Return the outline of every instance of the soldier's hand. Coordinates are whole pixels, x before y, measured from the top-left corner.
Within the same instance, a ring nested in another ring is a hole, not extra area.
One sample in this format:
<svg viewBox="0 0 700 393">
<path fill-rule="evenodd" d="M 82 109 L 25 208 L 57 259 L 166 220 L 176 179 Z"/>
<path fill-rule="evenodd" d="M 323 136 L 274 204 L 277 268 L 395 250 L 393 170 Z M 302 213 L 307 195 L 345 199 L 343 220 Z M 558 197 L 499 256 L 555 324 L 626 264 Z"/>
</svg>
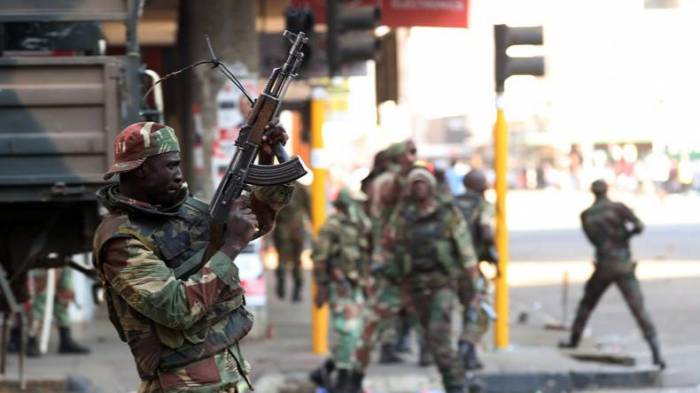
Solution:
<svg viewBox="0 0 700 393">
<path fill-rule="evenodd" d="M 316 289 L 316 295 L 314 301 L 315 306 L 318 308 L 322 307 L 328 300 L 329 294 L 329 290 L 327 285 L 318 285 Z"/>
<path fill-rule="evenodd" d="M 288 135 L 285 129 L 280 124 L 268 124 L 266 130 L 262 138 L 262 143 L 260 146 L 260 153 L 259 153 L 261 162 L 267 161 L 271 163 L 274 152 L 273 146 L 278 143 L 285 145 L 288 139 Z"/>
<path fill-rule="evenodd" d="M 234 251 L 236 254 L 248 244 L 258 230 L 258 223 L 257 218 L 248 205 L 248 198 L 240 198 L 235 201 L 228 218 L 226 229 L 226 237 L 224 245 L 225 251 Z"/>
</svg>

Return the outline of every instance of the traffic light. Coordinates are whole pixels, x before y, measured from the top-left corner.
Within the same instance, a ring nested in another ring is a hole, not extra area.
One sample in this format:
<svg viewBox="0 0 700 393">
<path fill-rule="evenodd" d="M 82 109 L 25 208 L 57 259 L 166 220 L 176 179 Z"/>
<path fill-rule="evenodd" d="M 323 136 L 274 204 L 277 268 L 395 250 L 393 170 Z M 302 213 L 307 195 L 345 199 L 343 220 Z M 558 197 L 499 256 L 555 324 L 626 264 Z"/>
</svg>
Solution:
<svg viewBox="0 0 700 393">
<path fill-rule="evenodd" d="M 374 34 L 374 29 L 378 24 L 380 13 L 379 7 L 374 5 L 366 6 L 347 4 L 343 4 L 338 0 L 327 0 L 327 48 L 329 71 L 331 77 L 336 76 L 343 65 L 348 63 L 373 59 L 379 43 Z"/>
<path fill-rule="evenodd" d="M 494 25 L 495 41 L 495 71 L 496 93 L 503 93 L 504 89 L 505 80 L 512 75 L 523 75 L 544 76 L 544 57 L 540 56 L 526 57 L 509 57 L 506 52 L 508 47 L 516 45 L 543 45 L 543 32 L 541 26 L 533 27 L 510 27 L 506 25 Z"/>
</svg>

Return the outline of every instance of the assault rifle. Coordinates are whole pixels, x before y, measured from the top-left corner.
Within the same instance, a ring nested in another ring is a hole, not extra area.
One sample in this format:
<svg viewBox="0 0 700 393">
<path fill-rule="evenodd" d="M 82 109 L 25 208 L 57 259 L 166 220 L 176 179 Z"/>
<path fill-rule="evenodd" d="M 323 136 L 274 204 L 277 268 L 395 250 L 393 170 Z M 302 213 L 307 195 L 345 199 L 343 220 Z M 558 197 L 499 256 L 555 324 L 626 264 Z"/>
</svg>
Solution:
<svg viewBox="0 0 700 393">
<path fill-rule="evenodd" d="M 235 143 L 235 151 L 228 167 L 209 205 L 211 220 L 210 242 L 199 265 L 195 268 L 188 266 L 182 266 L 176 270 L 176 276 L 180 277 L 197 270 L 217 252 L 224 243 L 225 223 L 234 201 L 240 197 L 243 191 L 250 189 L 248 185 L 267 186 L 285 184 L 304 176 L 307 172 L 303 163 L 297 156 L 290 160 L 283 146 L 279 144 L 273 146 L 279 165 L 254 165 L 267 125 L 278 123 L 278 117 L 283 98 L 290 83 L 298 75 L 297 71 L 303 59 L 302 47 L 308 40 L 303 32 L 295 33 L 286 30 L 283 34 L 292 44 L 287 59 L 282 66 L 273 70 L 262 93 L 253 103 L 252 109 L 245 122 Z M 210 45 L 210 53 L 214 62 L 231 81 L 243 91 L 246 96 L 252 101 L 233 74 L 216 59 Z"/>
</svg>

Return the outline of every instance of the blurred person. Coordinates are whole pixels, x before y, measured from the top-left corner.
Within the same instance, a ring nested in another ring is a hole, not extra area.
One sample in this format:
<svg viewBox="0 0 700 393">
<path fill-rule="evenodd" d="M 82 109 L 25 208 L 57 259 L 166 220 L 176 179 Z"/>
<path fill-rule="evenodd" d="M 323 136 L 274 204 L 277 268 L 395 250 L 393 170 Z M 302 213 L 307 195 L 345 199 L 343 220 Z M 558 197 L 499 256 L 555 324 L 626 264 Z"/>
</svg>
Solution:
<svg viewBox="0 0 700 393">
<path fill-rule="evenodd" d="M 445 172 L 447 184 L 449 185 L 450 191 L 453 195 L 460 195 L 465 191 L 462 179 L 466 171 L 465 165 L 461 164 L 456 158 L 450 159 L 450 163 Z"/>
<path fill-rule="evenodd" d="M 595 180 L 590 187 L 595 197 L 593 205 L 581 213 L 581 220 L 584 233 L 596 250 L 594 272 L 585 285 L 583 297 L 579 304 L 568 341 L 563 341 L 558 345 L 562 348 L 577 348 L 587 321 L 601 297 L 611 284 L 617 285 L 637 322 L 651 350 L 653 363 L 663 370 L 666 365 L 661 355 L 656 329 L 644 305 L 640 284 L 635 274 L 636 262 L 633 262 L 629 243 L 632 236 L 640 234 L 644 228 L 643 224 L 630 208 L 622 203 L 611 201 L 607 195 L 608 185 L 602 180 Z"/>
<path fill-rule="evenodd" d="M 318 286 L 317 295 L 314 301 L 317 308 L 328 302 L 331 310 L 331 324 L 335 337 L 331 360 L 327 361 L 318 369 L 312 373 L 312 380 L 335 393 L 351 393 L 353 384 L 358 380 L 355 352 L 363 327 L 362 312 L 365 302 L 365 292 L 368 286 L 370 251 L 369 246 L 370 222 L 358 200 L 346 189 L 342 189 L 333 203 L 335 209 L 334 213 L 330 215 L 320 230 L 313 247 L 312 256 L 314 263 L 314 277 Z M 328 381 L 328 377 L 324 375 L 331 366 L 337 370 L 337 377 L 335 382 Z"/>
<path fill-rule="evenodd" d="M 28 334 L 26 351 L 27 357 L 40 357 L 39 338 L 42 330 L 43 322 L 47 301 L 53 301 L 53 317 L 59 330 L 59 339 L 58 354 L 89 354 L 91 349 L 76 342 L 72 337 L 69 310 L 70 303 L 76 298 L 73 286 L 73 271 L 68 267 L 56 269 L 55 283 L 56 289 L 53 299 L 47 299 L 47 281 L 48 275 L 46 269 L 34 269 L 31 273 L 35 293 L 31 300 L 30 327 Z M 8 344 L 8 352 L 13 353 L 20 352 L 20 332 L 18 328 L 12 328 L 10 334 L 10 340 Z M 64 257 L 57 257 L 64 260 Z"/>
<path fill-rule="evenodd" d="M 477 278 L 473 279 L 467 271 L 461 271 L 458 280 L 458 296 L 463 308 L 462 317 L 462 332 L 458 346 L 458 353 L 464 364 L 466 370 L 479 369 L 483 367 L 477 355 L 477 346 L 488 329 L 493 316 L 486 311 L 492 309 L 488 302 L 489 294 L 489 282 L 479 269 Z M 495 246 L 494 231 L 495 209 L 485 198 L 485 193 L 488 188 L 488 182 L 484 173 L 478 170 L 472 170 L 464 176 L 463 182 L 466 192 L 455 199 L 455 203 L 462 213 L 469 228 L 477 260 L 497 264 L 498 258 Z"/>
<path fill-rule="evenodd" d="M 232 203 L 221 248 L 201 265 L 210 238 L 210 218 L 207 204 L 191 196 L 180 170 L 180 148 L 174 129 L 152 121 L 132 124 L 119 133 L 114 141 L 114 162 L 104 177 L 106 181 L 116 174 L 120 175 L 117 183 L 109 184 L 98 191 L 98 198 L 109 212 L 103 219 L 95 234 L 93 256 L 96 269 L 105 287 L 109 317 L 120 337 L 130 347 L 141 382 L 138 392 L 238 392 L 238 385 L 245 383 L 252 389 L 249 378 L 250 366 L 243 358 L 238 342 L 252 329 L 252 315 L 246 310 L 244 293 L 234 260 L 252 239 L 263 235 L 272 228 L 276 212 L 290 200 L 293 189 L 292 184 L 256 188 Z M 287 135 L 282 127 L 270 127 L 263 138 L 258 156 L 261 165 L 273 163 L 273 144 L 286 142 Z"/>
<path fill-rule="evenodd" d="M 415 168 L 409 172 L 406 180 L 410 193 L 405 202 L 398 206 L 387 227 L 384 243 L 391 250 L 395 272 L 407 286 L 411 304 L 415 309 L 427 343 L 426 347 L 430 351 L 441 374 L 446 393 L 464 392 L 464 369 L 451 343 L 451 321 L 452 309 L 455 298 L 455 286 L 457 277 L 463 269 L 469 271 L 472 278 L 476 278 L 476 262 L 469 232 L 461 213 L 453 204 L 437 198 L 437 180 L 426 168 Z M 359 375 L 363 375 L 367 365 L 369 351 L 365 350 L 358 358 L 364 367 Z"/>
<path fill-rule="evenodd" d="M 301 257 L 305 241 L 308 235 L 307 224 L 306 220 L 310 220 L 310 197 L 308 189 L 297 181 L 290 203 L 278 212 L 272 234 L 273 243 L 278 254 L 278 265 L 276 271 L 276 293 L 279 299 L 284 299 L 286 295 L 286 272 L 291 271 L 293 282 L 292 301 L 297 302 L 301 301 L 303 285 L 303 274 Z"/>
</svg>

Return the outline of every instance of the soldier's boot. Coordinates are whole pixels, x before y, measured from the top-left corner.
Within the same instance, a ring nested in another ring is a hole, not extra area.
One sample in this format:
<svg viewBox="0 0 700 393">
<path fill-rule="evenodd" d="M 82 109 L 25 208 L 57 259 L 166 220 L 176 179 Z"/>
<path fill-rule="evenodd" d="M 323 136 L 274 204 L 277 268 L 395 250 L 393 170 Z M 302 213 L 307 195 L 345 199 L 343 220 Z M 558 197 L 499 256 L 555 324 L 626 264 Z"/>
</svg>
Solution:
<svg viewBox="0 0 700 393">
<path fill-rule="evenodd" d="M 397 335 L 395 348 L 397 353 L 410 353 L 410 348 L 409 344 L 411 325 L 410 320 L 406 317 L 401 317 L 396 319 L 396 329 Z"/>
<path fill-rule="evenodd" d="M 425 344 L 422 339 L 420 344 L 419 351 L 419 356 L 418 365 L 421 367 L 427 367 L 432 366 L 434 362 L 433 357 L 431 353 L 428 349 L 426 344 Z"/>
<path fill-rule="evenodd" d="M 297 269 L 295 269 L 294 274 L 294 284 L 293 288 L 292 301 L 294 302 L 298 302 L 302 301 L 303 280 L 301 276 L 302 272 Z"/>
<path fill-rule="evenodd" d="M 396 346 L 391 343 L 386 343 L 381 345 L 379 363 L 382 364 L 391 364 L 400 363 L 404 361 L 396 352 Z"/>
<path fill-rule="evenodd" d="M 319 386 L 330 390 L 332 386 L 331 379 L 332 374 L 335 369 L 335 364 L 333 360 L 329 358 L 319 367 L 311 372 L 309 377 L 312 382 Z"/>
<path fill-rule="evenodd" d="M 364 373 L 360 371 L 356 370 L 353 370 L 351 377 L 351 388 L 350 393 L 363 393 L 362 384 L 363 386 Z"/>
<path fill-rule="evenodd" d="M 476 348 L 471 342 L 464 340 L 459 340 L 458 352 L 459 356 L 463 363 L 465 370 L 475 370 L 482 369 L 483 365 L 478 358 Z"/>
<path fill-rule="evenodd" d="M 338 370 L 337 378 L 331 393 L 353 393 L 352 378 L 351 370 L 343 368 Z"/>
<path fill-rule="evenodd" d="M 654 365 L 658 366 L 660 370 L 664 370 L 666 367 L 666 363 L 661 354 L 658 339 L 655 337 L 646 338 L 652 353 L 652 360 Z"/>
<path fill-rule="evenodd" d="M 26 352 L 26 356 L 32 358 L 37 358 L 42 356 L 42 354 L 40 350 L 38 341 L 36 337 L 31 337 L 31 336 L 27 338 Z"/>
<path fill-rule="evenodd" d="M 21 343 L 21 333 L 19 328 L 14 327 L 10 329 L 9 339 L 7 343 L 7 353 L 17 353 L 20 351 Z"/>
<path fill-rule="evenodd" d="M 566 349 L 570 349 L 577 348 L 579 344 L 581 336 L 581 332 L 577 331 L 578 330 L 573 330 L 570 337 L 568 341 L 560 341 L 558 345 L 560 347 L 558 348 Z"/>
<path fill-rule="evenodd" d="M 278 267 L 276 271 L 276 293 L 279 299 L 282 300 L 285 298 L 286 292 L 286 280 L 285 269 L 282 267 Z"/>
<path fill-rule="evenodd" d="M 82 345 L 74 341 L 72 337 L 70 327 L 59 327 L 59 347 L 58 352 L 61 354 L 88 354 L 91 352 L 90 348 Z"/>
</svg>

